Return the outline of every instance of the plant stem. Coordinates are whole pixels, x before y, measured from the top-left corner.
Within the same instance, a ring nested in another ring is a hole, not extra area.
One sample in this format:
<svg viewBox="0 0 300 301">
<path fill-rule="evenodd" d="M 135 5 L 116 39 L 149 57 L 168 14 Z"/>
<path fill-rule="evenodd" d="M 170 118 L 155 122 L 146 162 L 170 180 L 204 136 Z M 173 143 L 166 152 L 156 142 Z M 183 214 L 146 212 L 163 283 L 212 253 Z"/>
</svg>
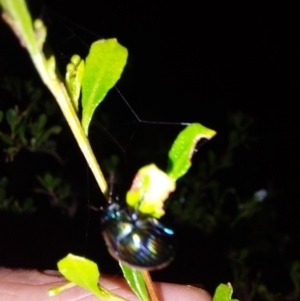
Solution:
<svg viewBox="0 0 300 301">
<path fill-rule="evenodd" d="M 42 50 L 44 41 L 46 37 L 46 29 L 41 20 L 36 20 L 34 26 L 26 5 L 25 0 L 0 0 L 0 3 L 4 9 L 2 16 L 4 20 L 12 29 L 23 47 L 27 49 L 34 64 L 42 80 L 54 96 L 59 105 L 88 164 L 92 171 L 103 194 L 106 195 L 107 189 L 107 184 L 104 176 L 98 164 L 89 142 L 83 131 L 82 127 L 70 99 L 63 82 L 60 81 L 55 71 L 55 59 L 52 55 L 48 60 L 45 56 Z"/>
<path fill-rule="evenodd" d="M 146 270 L 142 270 L 142 274 L 146 284 L 148 292 L 152 301 L 159 301 L 154 285 L 149 272 Z"/>
</svg>

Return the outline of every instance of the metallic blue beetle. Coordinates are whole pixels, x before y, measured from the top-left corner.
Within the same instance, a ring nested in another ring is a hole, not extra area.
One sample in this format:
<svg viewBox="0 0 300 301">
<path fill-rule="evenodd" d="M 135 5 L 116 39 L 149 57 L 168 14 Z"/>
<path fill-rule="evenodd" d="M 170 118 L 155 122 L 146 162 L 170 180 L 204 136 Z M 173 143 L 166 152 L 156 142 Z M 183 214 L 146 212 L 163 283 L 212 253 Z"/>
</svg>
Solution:
<svg viewBox="0 0 300 301">
<path fill-rule="evenodd" d="M 117 260 L 119 260 L 136 269 L 154 270 L 163 268 L 173 260 L 175 254 L 174 241 L 174 232 L 160 223 L 157 219 L 136 212 L 130 213 L 129 209 L 121 208 L 118 203 L 111 203 L 105 211 L 102 217 L 103 229 L 103 235 L 110 254 Z"/>
</svg>

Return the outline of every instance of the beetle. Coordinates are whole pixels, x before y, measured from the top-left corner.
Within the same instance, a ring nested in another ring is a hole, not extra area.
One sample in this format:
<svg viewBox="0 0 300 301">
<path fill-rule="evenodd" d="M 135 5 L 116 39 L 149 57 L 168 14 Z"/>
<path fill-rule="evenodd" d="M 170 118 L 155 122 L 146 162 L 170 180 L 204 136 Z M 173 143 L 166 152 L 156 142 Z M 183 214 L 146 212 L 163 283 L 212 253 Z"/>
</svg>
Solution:
<svg viewBox="0 0 300 301">
<path fill-rule="evenodd" d="M 103 228 L 102 233 L 110 254 L 117 260 L 123 262 L 127 265 L 136 269 L 153 270 L 160 269 L 168 265 L 173 259 L 175 255 L 175 244 L 174 231 L 161 223 L 156 219 L 148 215 L 133 211 L 128 208 L 122 208 L 119 203 L 114 202 L 109 204 L 102 214 L 102 222 Z"/>
</svg>

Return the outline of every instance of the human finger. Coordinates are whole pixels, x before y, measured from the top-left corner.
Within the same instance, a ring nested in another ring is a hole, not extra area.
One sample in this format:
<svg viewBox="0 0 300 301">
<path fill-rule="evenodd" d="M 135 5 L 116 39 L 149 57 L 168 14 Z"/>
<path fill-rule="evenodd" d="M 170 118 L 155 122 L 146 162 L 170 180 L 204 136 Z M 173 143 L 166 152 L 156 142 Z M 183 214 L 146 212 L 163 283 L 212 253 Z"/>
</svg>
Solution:
<svg viewBox="0 0 300 301">
<path fill-rule="evenodd" d="M 89 292 L 77 286 L 72 287 L 62 292 L 56 296 L 50 298 L 47 293 L 50 288 L 61 286 L 67 283 L 64 277 L 60 275 L 57 271 L 48 271 L 26 270 L 22 269 L 16 270 L 0 268 L 0 300 L 9 301 L 29 301 L 27 300 L 36 301 L 50 300 L 57 301 L 73 301 L 77 300 L 86 301 L 95 301 L 99 299 Z M 180 285 L 165 283 L 155 283 L 156 288 L 159 300 L 170 301 L 188 300 L 189 301 L 211 301 L 209 294 L 204 290 L 185 285 Z M 101 276 L 100 283 L 111 292 L 131 301 L 138 301 L 138 299 L 121 277 Z"/>
</svg>

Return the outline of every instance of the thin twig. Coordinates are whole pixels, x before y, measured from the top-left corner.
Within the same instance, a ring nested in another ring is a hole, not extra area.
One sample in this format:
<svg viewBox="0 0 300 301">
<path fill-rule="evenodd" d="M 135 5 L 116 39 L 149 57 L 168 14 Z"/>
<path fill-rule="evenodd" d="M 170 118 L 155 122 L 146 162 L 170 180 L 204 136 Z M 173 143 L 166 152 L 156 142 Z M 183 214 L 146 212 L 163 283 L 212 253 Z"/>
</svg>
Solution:
<svg viewBox="0 0 300 301">
<path fill-rule="evenodd" d="M 150 295 L 151 301 L 159 301 L 155 288 L 153 284 L 153 282 L 149 272 L 146 270 L 142 270 L 142 274 L 146 284 L 149 295 Z"/>
</svg>

